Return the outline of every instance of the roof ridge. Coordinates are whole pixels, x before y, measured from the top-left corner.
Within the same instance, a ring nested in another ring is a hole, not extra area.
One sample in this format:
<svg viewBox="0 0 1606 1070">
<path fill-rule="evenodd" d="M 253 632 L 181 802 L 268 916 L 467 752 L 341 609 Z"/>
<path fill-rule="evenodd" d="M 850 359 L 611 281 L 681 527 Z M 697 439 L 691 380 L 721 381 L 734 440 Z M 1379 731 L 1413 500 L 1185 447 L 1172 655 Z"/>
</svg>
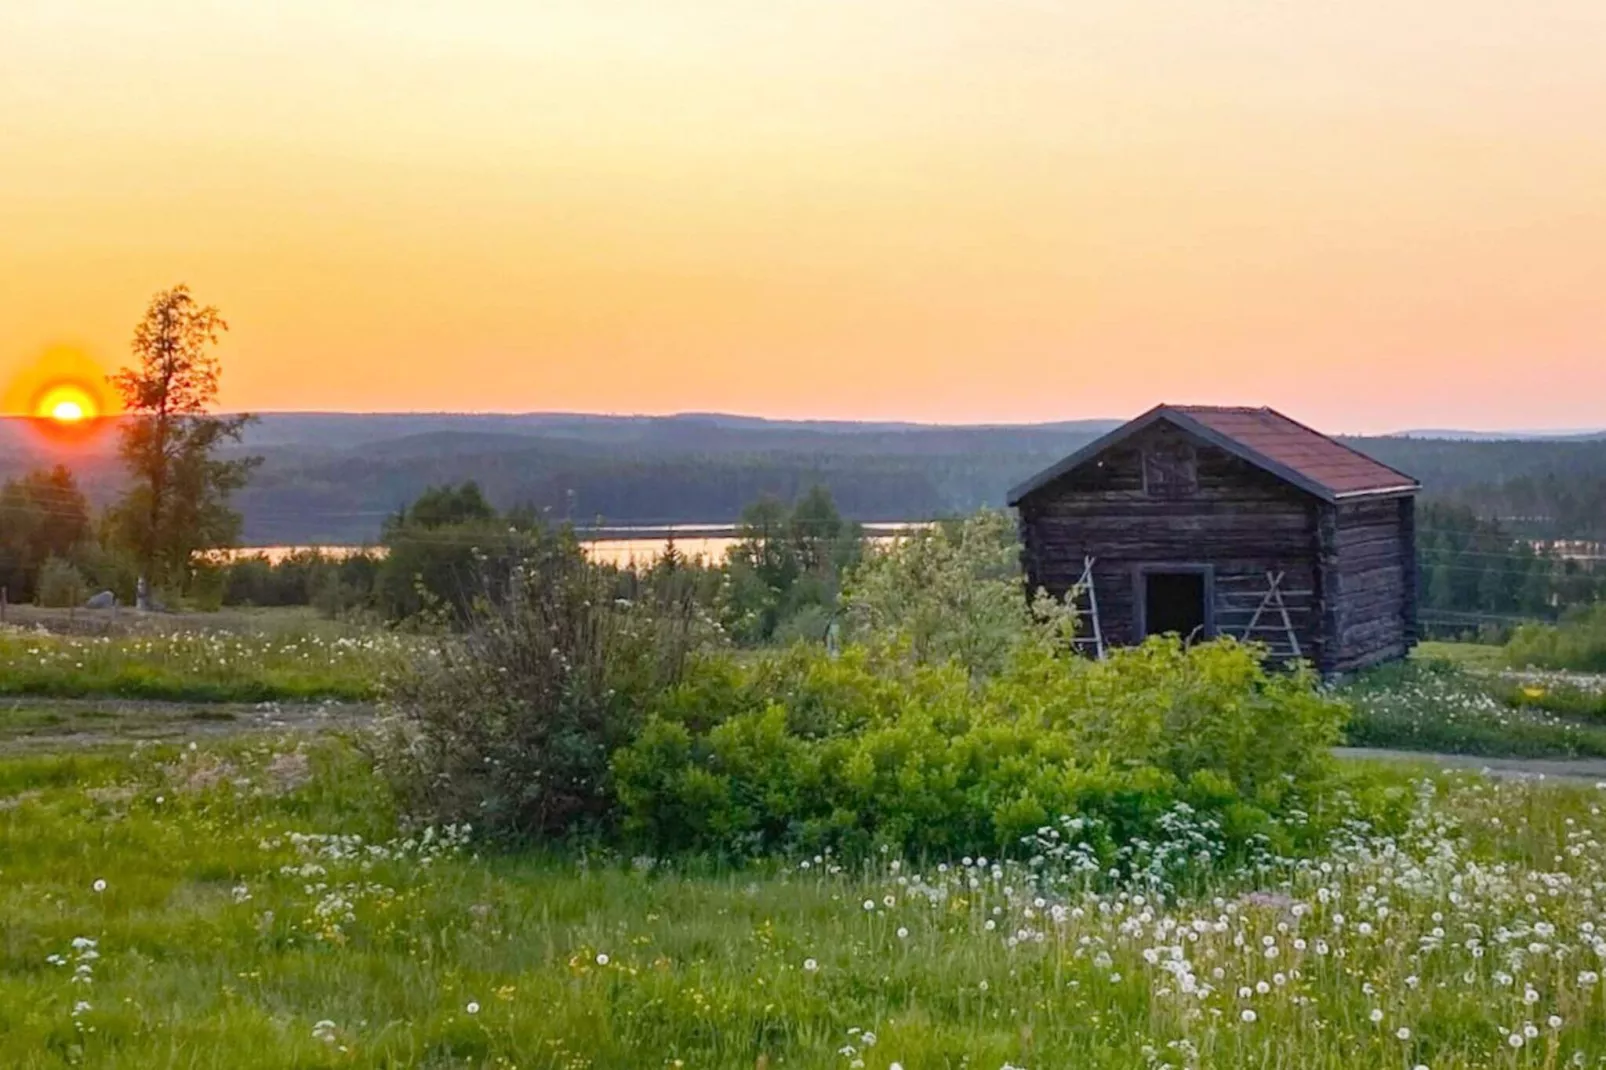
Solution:
<svg viewBox="0 0 1606 1070">
<path fill-rule="evenodd" d="M 1011 505 L 1094 456 L 1160 420 L 1168 420 L 1188 432 L 1330 503 L 1357 496 L 1415 493 L 1421 482 L 1364 452 L 1268 406 L 1195 406 L 1161 403 L 1009 491 Z"/>
</svg>

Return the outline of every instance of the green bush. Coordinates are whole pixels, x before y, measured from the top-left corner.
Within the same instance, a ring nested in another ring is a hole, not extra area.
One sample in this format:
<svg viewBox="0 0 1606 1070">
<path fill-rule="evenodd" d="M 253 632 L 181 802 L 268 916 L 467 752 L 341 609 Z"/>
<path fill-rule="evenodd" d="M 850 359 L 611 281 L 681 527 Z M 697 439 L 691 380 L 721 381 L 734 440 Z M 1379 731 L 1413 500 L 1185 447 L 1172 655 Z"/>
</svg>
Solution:
<svg viewBox="0 0 1606 1070">
<path fill-rule="evenodd" d="M 921 530 L 869 555 L 851 576 L 844 600 L 853 637 L 870 642 L 901 641 L 917 661 L 956 661 L 976 673 L 989 673 L 1001 667 L 1028 631 L 1031 618 L 1019 565 L 1019 549 L 1012 521 L 1005 512 L 983 511 L 970 517 Z"/>
<path fill-rule="evenodd" d="M 1332 778 L 1329 749 L 1337 739 L 1345 711 L 1303 674 L 1269 676 L 1254 649 L 1223 641 L 1187 649 L 1175 641 L 1155 640 L 1101 662 L 1054 656 L 1042 647 L 1024 646 L 994 676 L 977 684 L 960 663 L 921 664 L 854 646 L 837 659 L 804 648 L 759 660 L 708 662 L 661 698 L 636 740 L 616 753 L 611 768 L 629 832 L 654 851 L 699 850 L 737 857 L 772 850 L 833 850 L 858 855 L 882 845 L 918 856 L 1009 851 L 1044 826 L 1072 818 L 1100 855 L 1111 856 L 1133 840 L 1155 836 L 1179 804 L 1214 817 L 1228 848 L 1241 848 L 1275 818 L 1313 809 Z"/>
<path fill-rule="evenodd" d="M 74 565 L 58 557 L 50 557 L 45 560 L 38 573 L 36 597 L 37 603 L 42 606 L 64 608 L 82 605 L 88 597 L 87 583 L 82 575 Z"/>
<path fill-rule="evenodd" d="M 424 662 L 395 684 L 394 712 L 382 729 L 376 757 L 412 813 L 439 822 L 464 822 L 508 840 L 534 840 L 605 827 L 613 816 L 609 754 L 635 739 L 645 708 L 678 679 L 699 637 L 699 619 L 689 598 L 649 598 L 638 602 L 615 597 L 611 573 L 586 561 L 572 540 L 549 539 L 529 544 L 527 556 L 508 562 L 509 572 L 500 600 L 481 599 L 468 608 L 463 634 L 444 643 L 439 658 Z"/>
<path fill-rule="evenodd" d="M 1518 628 L 1507 646 L 1507 663 L 1516 668 L 1535 668 L 1606 673 L 1606 603 L 1598 603 L 1572 612 L 1557 625 L 1528 625 Z"/>
</svg>

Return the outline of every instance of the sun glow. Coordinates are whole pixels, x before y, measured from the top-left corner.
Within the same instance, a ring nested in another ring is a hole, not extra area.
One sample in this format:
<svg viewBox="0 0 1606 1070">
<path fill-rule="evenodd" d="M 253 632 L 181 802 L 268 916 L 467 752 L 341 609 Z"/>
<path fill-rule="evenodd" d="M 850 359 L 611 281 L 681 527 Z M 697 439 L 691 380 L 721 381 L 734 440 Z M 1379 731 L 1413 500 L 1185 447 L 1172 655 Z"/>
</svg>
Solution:
<svg viewBox="0 0 1606 1070">
<path fill-rule="evenodd" d="M 60 422 L 73 423 L 85 419 L 87 415 L 79 402 L 72 400 L 62 400 L 55 404 L 50 413 L 51 418 Z"/>
<path fill-rule="evenodd" d="M 52 386 L 42 393 L 35 407 L 35 416 L 65 425 L 77 424 L 99 415 L 94 396 L 85 388 L 75 383 L 59 383 Z"/>
</svg>

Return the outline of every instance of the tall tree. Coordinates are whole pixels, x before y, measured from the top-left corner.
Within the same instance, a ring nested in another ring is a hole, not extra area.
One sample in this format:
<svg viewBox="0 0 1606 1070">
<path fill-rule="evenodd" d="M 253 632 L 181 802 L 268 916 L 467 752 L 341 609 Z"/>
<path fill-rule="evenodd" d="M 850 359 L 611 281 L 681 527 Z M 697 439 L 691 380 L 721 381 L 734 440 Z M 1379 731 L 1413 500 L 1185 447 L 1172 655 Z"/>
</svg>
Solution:
<svg viewBox="0 0 1606 1070">
<path fill-rule="evenodd" d="M 242 487 L 260 458 L 219 459 L 218 452 L 228 442 L 238 442 L 253 416 L 214 416 L 221 366 L 214 349 L 227 325 L 215 307 L 199 305 L 183 284 L 155 294 L 135 332 L 131 347 L 134 364 L 111 378 L 126 412 L 119 451 L 134 483 L 113 513 L 114 529 L 150 585 L 181 585 L 194 555 L 200 550 L 231 545 L 238 539 L 241 520 L 228 504 L 230 493 Z"/>
</svg>

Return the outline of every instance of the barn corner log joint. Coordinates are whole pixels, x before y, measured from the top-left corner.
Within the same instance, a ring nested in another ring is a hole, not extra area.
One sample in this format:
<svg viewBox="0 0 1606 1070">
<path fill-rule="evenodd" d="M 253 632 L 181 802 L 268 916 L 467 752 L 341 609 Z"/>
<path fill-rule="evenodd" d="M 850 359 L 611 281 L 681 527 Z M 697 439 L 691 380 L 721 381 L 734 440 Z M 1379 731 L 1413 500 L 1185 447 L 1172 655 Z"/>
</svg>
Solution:
<svg viewBox="0 0 1606 1070">
<path fill-rule="evenodd" d="M 1415 503 L 1418 481 L 1271 409 L 1160 405 L 1012 489 L 1008 502 L 1017 509 L 1028 584 L 1062 598 L 1091 567 L 1104 643 L 1123 646 L 1166 631 L 1197 638 L 1227 635 L 1265 642 L 1276 654 L 1305 657 L 1326 675 L 1405 656 L 1416 640 Z"/>
</svg>

